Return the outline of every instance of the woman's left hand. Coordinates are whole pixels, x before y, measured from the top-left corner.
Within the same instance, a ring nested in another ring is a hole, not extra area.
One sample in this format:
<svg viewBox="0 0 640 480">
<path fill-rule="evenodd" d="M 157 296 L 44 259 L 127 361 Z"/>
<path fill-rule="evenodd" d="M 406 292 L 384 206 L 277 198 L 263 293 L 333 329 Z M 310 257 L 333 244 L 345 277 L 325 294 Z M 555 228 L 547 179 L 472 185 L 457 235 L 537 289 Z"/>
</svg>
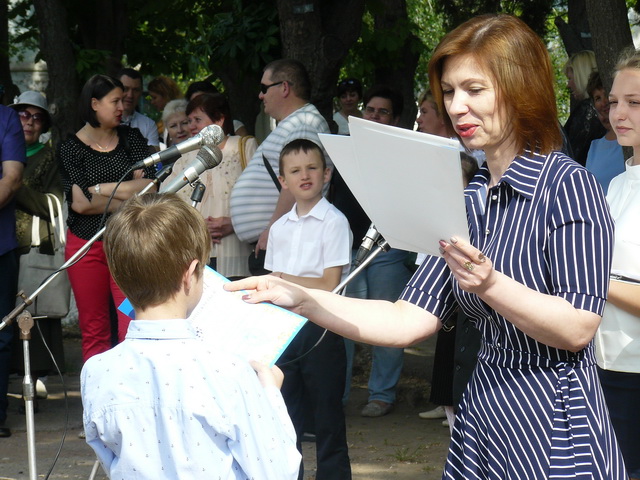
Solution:
<svg viewBox="0 0 640 480">
<path fill-rule="evenodd" d="M 479 294 L 486 290 L 493 282 L 495 272 L 491 260 L 485 256 L 482 252 L 473 246 L 454 237 L 448 242 L 440 240 L 440 250 L 451 271 L 462 289 L 471 293 Z"/>
<path fill-rule="evenodd" d="M 210 216 L 205 219 L 206 221 L 207 227 L 212 239 L 212 243 L 220 243 L 221 239 L 233 233 L 233 228 L 230 217 L 220 217 L 214 218 Z"/>
</svg>

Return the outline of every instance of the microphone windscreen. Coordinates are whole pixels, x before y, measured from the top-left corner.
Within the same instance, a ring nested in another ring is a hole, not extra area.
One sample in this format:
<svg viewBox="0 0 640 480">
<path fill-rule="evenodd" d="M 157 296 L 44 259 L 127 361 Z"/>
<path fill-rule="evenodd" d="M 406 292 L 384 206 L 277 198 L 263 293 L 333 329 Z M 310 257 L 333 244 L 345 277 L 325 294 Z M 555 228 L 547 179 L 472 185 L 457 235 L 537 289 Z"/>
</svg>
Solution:
<svg viewBox="0 0 640 480">
<path fill-rule="evenodd" d="M 198 134 L 202 138 L 201 143 L 203 145 L 217 145 L 221 143 L 224 139 L 225 135 L 222 129 L 219 125 L 210 125 L 203 128 Z"/>
<path fill-rule="evenodd" d="M 223 155 L 221 151 L 218 147 L 203 146 L 198 152 L 197 156 L 200 160 L 206 167 L 206 169 L 210 169 L 215 167 L 222 161 Z"/>
</svg>

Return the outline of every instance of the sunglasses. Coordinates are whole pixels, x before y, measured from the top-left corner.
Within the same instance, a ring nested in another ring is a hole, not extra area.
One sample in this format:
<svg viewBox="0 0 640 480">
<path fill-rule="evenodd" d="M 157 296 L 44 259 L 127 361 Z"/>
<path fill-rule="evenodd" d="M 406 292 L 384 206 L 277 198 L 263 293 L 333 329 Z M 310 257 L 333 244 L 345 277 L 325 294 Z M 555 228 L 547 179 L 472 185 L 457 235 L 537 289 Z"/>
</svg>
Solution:
<svg viewBox="0 0 640 480">
<path fill-rule="evenodd" d="M 360 83 L 356 81 L 358 80 L 351 79 L 347 80 L 344 80 L 339 83 L 339 87 L 352 86 L 358 84 L 356 83 Z"/>
<path fill-rule="evenodd" d="M 267 85 L 261 83 L 260 86 L 260 90 L 262 94 L 266 94 L 269 89 L 270 88 L 281 84 L 285 82 L 286 81 L 281 81 L 279 82 L 278 82 Z"/>
<path fill-rule="evenodd" d="M 46 120 L 46 115 L 42 113 L 37 113 L 33 114 L 28 111 L 24 110 L 18 112 L 19 117 L 26 122 L 27 122 L 32 119 L 34 123 L 36 123 L 43 124 Z"/>
</svg>

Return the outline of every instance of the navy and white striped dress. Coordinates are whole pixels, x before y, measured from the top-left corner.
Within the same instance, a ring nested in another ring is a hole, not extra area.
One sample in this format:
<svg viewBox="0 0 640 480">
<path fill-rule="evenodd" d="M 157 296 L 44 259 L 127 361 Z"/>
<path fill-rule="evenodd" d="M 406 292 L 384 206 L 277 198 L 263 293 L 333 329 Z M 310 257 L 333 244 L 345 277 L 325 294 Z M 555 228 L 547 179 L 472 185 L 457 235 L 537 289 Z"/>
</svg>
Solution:
<svg viewBox="0 0 640 480">
<path fill-rule="evenodd" d="M 459 304 L 484 336 L 478 364 L 460 404 L 443 478 L 458 479 L 532 479 L 563 478 L 626 479 L 623 461 L 612 429 L 595 368 L 593 344 L 576 353 L 549 347 L 527 336 L 474 295 L 461 290 L 441 257 L 428 257 L 408 285 L 400 298 L 426 309 L 443 320 Z M 613 224 L 601 189 L 592 175 L 562 153 L 556 152 L 546 156 L 526 152 L 526 156 L 516 157 L 497 185 L 488 190 L 490 175 L 485 164 L 465 191 L 471 243 L 492 260 L 495 269 L 536 291 L 564 298 L 576 308 L 601 314 L 605 303 L 612 250 Z"/>
</svg>

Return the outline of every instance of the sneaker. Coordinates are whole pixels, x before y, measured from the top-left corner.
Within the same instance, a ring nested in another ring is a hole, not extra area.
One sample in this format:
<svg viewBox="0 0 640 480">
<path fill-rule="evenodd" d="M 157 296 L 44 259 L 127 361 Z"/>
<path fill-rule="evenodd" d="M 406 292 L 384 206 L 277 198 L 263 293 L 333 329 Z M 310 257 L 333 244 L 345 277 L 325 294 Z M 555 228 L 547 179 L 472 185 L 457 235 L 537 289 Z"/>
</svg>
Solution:
<svg viewBox="0 0 640 480">
<path fill-rule="evenodd" d="M 445 427 L 449 427 L 450 425 L 448 419 L 446 419 L 442 421 L 442 426 Z"/>
<path fill-rule="evenodd" d="M 437 419 L 446 418 L 446 413 L 443 406 L 439 406 L 434 409 L 429 411 L 418 413 L 419 417 L 423 419 Z"/>
<path fill-rule="evenodd" d="M 48 395 L 45 382 L 43 382 L 39 377 L 36 381 L 35 392 L 36 390 L 36 398 L 41 399 L 47 399 Z"/>
<path fill-rule="evenodd" d="M 372 400 L 365 406 L 361 412 L 361 416 L 366 417 L 380 417 L 385 415 L 389 413 L 393 408 L 393 404 L 388 403 L 378 400 Z"/>
</svg>

